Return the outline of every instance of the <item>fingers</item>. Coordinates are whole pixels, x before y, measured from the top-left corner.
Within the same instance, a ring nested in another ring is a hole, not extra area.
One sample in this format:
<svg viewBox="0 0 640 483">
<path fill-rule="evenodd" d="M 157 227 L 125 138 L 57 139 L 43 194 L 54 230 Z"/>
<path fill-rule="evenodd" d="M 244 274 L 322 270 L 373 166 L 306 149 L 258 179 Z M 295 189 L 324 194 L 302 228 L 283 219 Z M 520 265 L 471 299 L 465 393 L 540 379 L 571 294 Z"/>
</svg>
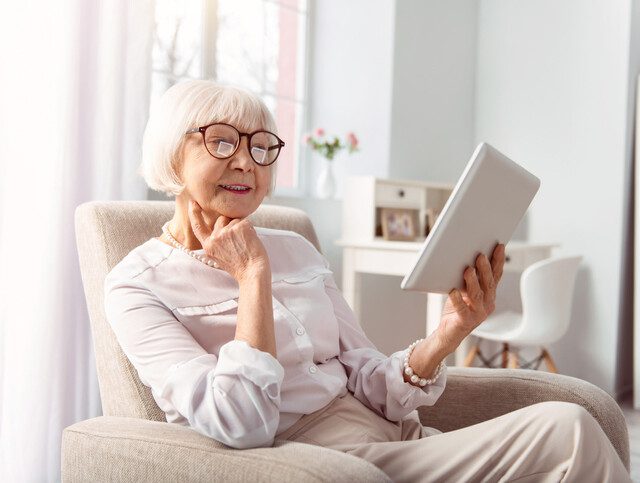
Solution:
<svg viewBox="0 0 640 483">
<path fill-rule="evenodd" d="M 476 259 L 476 266 L 480 276 L 480 286 L 484 293 L 484 301 L 486 312 L 492 312 L 496 293 L 496 285 L 493 276 L 492 268 L 486 256 L 482 252 Z"/>
<path fill-rule="evenodd" d="M 245 221 L 245 218 L 231 218 L 224 215 L 217 216 L 211 229 L 204 218 L 200 205 L 194 200 L 189 200 L 188 209 L 188 214 L 193 232 L 203 246 L 205 246 L 205 241 L 213 234 L 215 234 L 225 227 L 231 227 Z M 252 230 L 254 226 L 247 222 Z"/>
<path fill-rule="evenodd" d="M 498 284 L 503 274 L 503 269 L 505 261 L 505 244 L 498 244 L 493 252 L 491 266 L 492 264 L 492 268 L 493 276 L 496 286 Z"/>
<path fill-rule="evenodd" d="M 194 200 L 190 200 L 188 212 L 191 224 L 192 229 L 195 235 L 203 247 L 205 241 L 209 236 L 211 232 L 209 231 L 204 219 L 202 215 L 201 208 Z"/>
<path fill-rule="evenodd" d="M 231 219 L 223 215 L 219 215 L 216 219 L 215 224 L 214 222 L 213 232 L 217 232 L 218 231 L 229 224 Z"/>
<path fill-rule="evenodd" d="M 464 277 L 466 282 L 467 292 L 470 302 L 471 308 L 475 311 L 480 312 L 484 312 L 484 294 L 480 286 L 476 271 L 472 266 L 468 266 L 464 273 Z"/>
</svg>

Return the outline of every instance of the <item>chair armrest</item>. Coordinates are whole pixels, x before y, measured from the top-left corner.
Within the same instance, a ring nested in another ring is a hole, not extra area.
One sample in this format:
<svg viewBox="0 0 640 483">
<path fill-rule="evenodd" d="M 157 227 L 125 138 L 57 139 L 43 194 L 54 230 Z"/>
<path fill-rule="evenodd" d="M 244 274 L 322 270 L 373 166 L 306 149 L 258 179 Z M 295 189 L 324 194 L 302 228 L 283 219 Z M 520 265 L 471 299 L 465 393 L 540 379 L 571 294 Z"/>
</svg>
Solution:
<svg viewBox="0 0 640 483">
<path fill-rule="evenodd" d="M 391 482 L 388 476 L 374 465 L 360 458 L 327 448 L 296 442 L 277 440 L 273 447 L 245 449 L 240 450 L 231 448 L 188 427 L 172 423 L 125 417 L 101 416 L 76 423 L 64 429 L 62 434 L 61 455 L 61 474 L 63 482 L 106 481 L 118 482 L 199 481 L 302 481 L 325 482 L 342 481 L 367 482 L 372 481 Z"/>
<path fill-rule="evenodd" d="M 446 432 L 469 426 L 539 402 L 551 400 L 577 403 L 587 409 L 599 423 L 617 451 L 627 470 L 630 470 L 629 437 L 625 418 L 618 404 L 608 393 L 591 383 L 574 377 L 527 369 L 496 369 L 465 367 L 448 367 L 446 388 L 434 406 L 423 406 L 418 408 L 421 424 Z"/>
</svg>

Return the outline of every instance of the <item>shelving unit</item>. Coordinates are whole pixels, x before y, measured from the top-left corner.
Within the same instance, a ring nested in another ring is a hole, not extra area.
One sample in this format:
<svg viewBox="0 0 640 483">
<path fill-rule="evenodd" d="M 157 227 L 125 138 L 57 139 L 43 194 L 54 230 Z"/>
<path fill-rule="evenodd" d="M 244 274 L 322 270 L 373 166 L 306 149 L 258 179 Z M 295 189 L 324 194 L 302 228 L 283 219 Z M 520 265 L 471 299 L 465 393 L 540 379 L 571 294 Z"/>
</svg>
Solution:
<svg viewBox="0 0 640 483">
<path fill-rule="evenodd" d="M 453 190 L 454 185 L 446 183 L 424 182 L 409 180 L 395 180 L 378 178 L 371 176 L 351 176 L 346 180 L 343 202 L 343 239 L 368 241 L 377 240 L 384 240 L 382 235 L 381 212 L 383 208 L 396 208 L 417 210 L 418 216 L 418 236 L 412 241 L 419 242 L 424 241 L 426 237 L 426 218 L 429 208 L 437 213 L 441 212 Z"/>
</svg>

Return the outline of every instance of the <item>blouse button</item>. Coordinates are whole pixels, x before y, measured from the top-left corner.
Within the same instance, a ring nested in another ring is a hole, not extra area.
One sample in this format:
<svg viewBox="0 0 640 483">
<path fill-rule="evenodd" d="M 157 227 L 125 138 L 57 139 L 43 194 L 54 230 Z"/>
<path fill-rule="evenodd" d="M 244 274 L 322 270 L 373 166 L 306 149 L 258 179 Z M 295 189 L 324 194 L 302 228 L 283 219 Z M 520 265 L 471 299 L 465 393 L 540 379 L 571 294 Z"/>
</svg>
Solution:
<svg viewBox="0 0 640 483">
<path fill-rule="evenodd" d="M 317 367 L 314 365 L 313 365 L 309 367 L 309 371 L 310 373 L 315 374 L 317 371 Z"/>
<path fill-rule="evenodd" d="M 299 335 L 303 335 L 305 332 L 304 328 L 300 327 L 299 326 L 296 330 L 296 333 Z"/>
</svg>

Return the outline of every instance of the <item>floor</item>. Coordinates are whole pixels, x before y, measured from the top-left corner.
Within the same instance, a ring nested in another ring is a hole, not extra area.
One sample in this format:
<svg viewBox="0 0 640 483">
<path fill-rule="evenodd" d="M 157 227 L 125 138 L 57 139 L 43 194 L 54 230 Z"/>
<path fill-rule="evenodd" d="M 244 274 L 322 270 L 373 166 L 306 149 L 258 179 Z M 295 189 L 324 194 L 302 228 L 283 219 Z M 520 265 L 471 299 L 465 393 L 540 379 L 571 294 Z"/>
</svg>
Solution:
<svg viewBox="0 0 640 483">
<path fill-rule="evenodd" d="M 633 410 L 632 400 L 630 398 L 624 400 L 620 405 L 624 414 L 628 426 L 630 441 L 630 447 L 631 477 L 634 483 L 640 483 L 640 410 Z"/>
</svg>

